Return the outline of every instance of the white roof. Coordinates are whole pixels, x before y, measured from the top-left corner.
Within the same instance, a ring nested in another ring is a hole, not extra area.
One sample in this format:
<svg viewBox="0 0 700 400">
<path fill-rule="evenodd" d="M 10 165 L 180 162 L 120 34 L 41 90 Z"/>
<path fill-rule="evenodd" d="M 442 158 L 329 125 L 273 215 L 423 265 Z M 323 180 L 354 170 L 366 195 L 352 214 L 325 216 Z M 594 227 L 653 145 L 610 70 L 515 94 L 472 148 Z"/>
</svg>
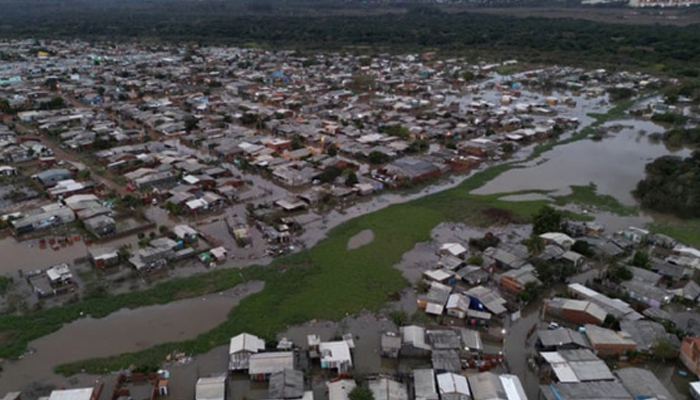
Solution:
<svg viewBox="0 0 700 400">
<path fill-rule="evenodd" d="M 562 245 L 568 242 L 569 246 L 570 245 L 574 243 L 574 239 L 565 234 L 557 232 L 548 232 L 550 233 L 545 233 L 540 235 L 541 238 L 547 240 L 552 241 L 560 245 Z"/>
<path fill-rule="evenodd" d="M 441 395 L 444 394 L 461 394 L 471 396 L 468 383 L 466 377 L 464 376 L 453 373 L 445 373 L 437 375 L 438 387 Z"/>
<path fill-rule="evenodd" d="M 220 259 L 225 259 L 227 250 L 222 246 L 220 246 L 210 250 L 210 252 L 215 258 Z"/>
<path fill-rule="evenodd" d="M 327 382 L 326 384 L 328 388 L 328 400 L 348 400 L 348 396 L 349 392 L 356 387 L 355 381 L 346 379 L 333 382 Z"/>
<path fill-rule="evenodd" d="M 458 256 L 467 252 L 467 250 L 465 247 L 458 243 L 448 243 L 441 245 L 440 250 L 448 252 L 454 256 Z"/>
<path fill-rule="evenodd" d="M 202 199 L 195 199 L 188 201 L 185 203 L 187 207 L 191 209 L 195 209 L 203 207 L 205 207 L 208 205 L 206 201 Z"/>
<path fill-rule="evenodd" d="M 694 248 L 681 245 L 677 245 L 673 250 L 678 253 L 683 255 L 690 256 L 697 258 L 700 258 L 700 250 Z"/>
<path fill-rule="evenodd" d="M 349 344 L 345 341 L 336 341 L 332 342 L 322 342 L 319 347 L 319 350 L 323 361 L 326 361 L 330 363 L 335 362 L 343 362 L 347 361 L 352 362 L 351 354 Z"/>
<path fill-rule="evenodd" d="M 442 305 L 434 303 L 428 303 L 426 306 L 426 313 L 436 315 L 442 315 L 444 310 L 444 305 Z"/>
<path fill-rule="evenodd" d="M 690 385 L 691 392 L 693 392 L 696 394 L 700 394 L 700 381 L 694 381 L 696 382 L 692 382 L 688 385 Z"/>
<path fill-rule="evenodd" d="M 56 390 L 52 391 L 50 395 L 49 400 L 90 400 L 92 396 L 93 392 L 93 388 L 78 388 L 80 389 Z"/>
<path fill-rule="evenodd" d="M 250 356 L 249 364 L 249 368 L 248 368 L 250 375 L 265 374 L 270 374 L 287 369 L 294 369 L 294 354 L 290 351 L 285 352 L 274 352 L 254 354 Z"/>
<path fill-rule="evenodd" d="M 441 269 L 436 269 L 434 270 L 428 270 L 423 272 L 424 275 L 430 279 L 437 281 L 444 281 L 448 279 L 454 275 L 443 270 Z"/>
<path fill-rule="evenodd" d="M 226 384 L 226 376 L 221 377 L 201 378 L 197 381 L 195 391 L 195 400 L 222 400 L 225 398 Z"/>
<path fill-rule="evenodd" d="M 507 400 L 526 400 L 528 399 L 525 393 L 524 389 L 520 380 L 516 375 L 503 374 L 499 376 L 501 383 L 506 394 Z"/>
<path fill-rule="evenodd" d="M 229 354 L 233 354 L 242 352 L 246 351 L 247 352 L 256 353 L 265 349 L 265 341 L 255 336 L 247 333 L 243 333 L 232 338 L 230 342 Z"/>
</svg>

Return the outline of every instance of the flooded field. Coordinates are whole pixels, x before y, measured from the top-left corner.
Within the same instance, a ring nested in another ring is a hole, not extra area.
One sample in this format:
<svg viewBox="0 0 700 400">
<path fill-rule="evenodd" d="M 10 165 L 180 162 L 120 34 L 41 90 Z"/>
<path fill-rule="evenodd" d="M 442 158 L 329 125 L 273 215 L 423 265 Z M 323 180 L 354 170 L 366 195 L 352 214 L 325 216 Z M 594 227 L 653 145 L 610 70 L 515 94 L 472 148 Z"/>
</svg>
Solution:
<svg viewBox="0 0 700 400">
<path fill-rule="evenodd" d="M 224 321 L 232 307 L 236 306 L 240 300 L 263 289 L 265 283 L 254 281 L 236 287 L 227 291 L 202 297 L 177 301 L 164 305 L 144 307 L 133 310 L 121 310 L 101 319 L 85 318 L 66 325 L 58 331 L 30 343 L 29 347 L 36 352 L 14 362 L 5 362 L 0 377 L 0 393 L 24 387 L 33 382 L 53 383 L 59 385 L 64 384 L 65 378 L 54 375 L 52 368 L 61 363 L 96 357 L 102 357 L 140 350 L 161 343 L 191 339 L 202 333 L 209 331 Z"/>
<path fill-rule="evenodd" d="M 475 194 L 493 194 L 535 189 L 552 190 L 555 195 L 570 194 L 570 185 L 587 185 L 592 182 L 597 185 L 598 193 L 612 195 L 624 204 L 636 204 L 631 192 L 635 187 L 638 181 L 644 177 L 644 168 L 647 163 L 658 157 L 669 154 L 684 156 L 690 155 L 690 151 L 686 149 L 671 151 L 661 143 L 650 140 L 649 134 L 662 131 L 661 127 L 651 122 L 635 120 L 612 121 L 604 126 L 609 127 L 620 124 L 623 128 L 617 133 L 612 132 L 600 141 L 584 140 L 556 147 L 552 150 L 543 154 L 541 158 L 525 164 L 526 168 L 514 169 L 508 171 L 474 191 Z"/>
</svg>

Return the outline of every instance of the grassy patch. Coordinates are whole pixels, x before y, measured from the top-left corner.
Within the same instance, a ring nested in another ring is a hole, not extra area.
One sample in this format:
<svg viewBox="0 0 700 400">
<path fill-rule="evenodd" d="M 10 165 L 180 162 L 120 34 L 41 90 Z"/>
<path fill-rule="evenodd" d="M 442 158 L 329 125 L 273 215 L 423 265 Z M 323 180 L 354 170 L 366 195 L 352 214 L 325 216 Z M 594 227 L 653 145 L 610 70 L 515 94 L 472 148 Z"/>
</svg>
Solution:
<svg viewBox="0 0 700 400">
<path fill-rule="evenodd" d="M 637 208 L 633 206 L 627 206 L 619 202 L 615 197 L 608 195 L 602 195 L 597 193 L 597 187 L 593 182 L 586 186 L 571 186 L 572 193 L 568 195 L 564 196 L 555 197 L 555 204 L 562 206 L 568 204 L 576 204 L 582 206 L 586 206 L 594 208 L 598 210 L 609 212 L 622 216 L 631 216 L 639 214 Z"/>
<path fill-rule="evenodd" d="M 15 357 L 21 354 L 29 341 L 57 330 L 63 324 L 79 318 L 81 312 L 100 318 L 119 309 L 166 303 L 176 298 L 190 297 L 229 288 L 249 279 L 266 281 L 265 289 L 242 300 L 238 306 L 232 309 L 226 322 L 192 340 L 158 345 L 142 351 L 101 359 L 85 360 L 56 367 L 57 372 L 68 375 L 81 371 L 102 373 L 136 365 L 157 365 L 172 351 L 199 354 L 226 343 L 232 335 L 245 331 L 270 339 L 288 326 L 314 319 L 336 320 L 364 309 L 375 311 L 382 307 L 391 295 L 405 287 L 408 283 L 393 266 L 416 242 L 429 240 L 431 229 L 440 222 L 448 220 L 480 225 L 511 221 L 526 222 L 547 200 L 507 202 L 499 198 L 505 195 L 476 195 L 470 193 L 507 170 L 521 167 L 514 163 L 504 163 L 476 173 L 455 188 L 358 217 L 332 230 L 326 239 L 310 250 L 277 260 L 268 267 L 251 267 L 244 270 L 226 269 L 162 283 L 148 290 L 88 300 L 75 305 L 49 309 L 24 316 L 0 315 L 0 332 L 19 332 L 8 345 L 0 347 L 0 357 Z M 358 249 L 348 250 L 347 243 L 350 238 L 365 229 L 372 229 L 376 240 Z M 500 220 L 503 215 L 507 216 L 507 221 Z"/>
</svg>

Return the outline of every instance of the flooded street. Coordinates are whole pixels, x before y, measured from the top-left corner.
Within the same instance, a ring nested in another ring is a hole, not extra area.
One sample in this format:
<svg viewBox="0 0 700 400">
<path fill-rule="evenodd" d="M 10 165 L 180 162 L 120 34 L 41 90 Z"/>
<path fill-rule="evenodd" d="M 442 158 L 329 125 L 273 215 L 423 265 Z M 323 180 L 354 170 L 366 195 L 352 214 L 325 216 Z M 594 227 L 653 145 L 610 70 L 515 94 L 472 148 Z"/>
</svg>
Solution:
<svg viewBox="0 0 700 400">
<path fill-rule="evenodd" d="M 598 193 L 612 195 L 622 203 L 632 205 L 636 204 L 631 192 L 635 188 L 638 181 L 644 177 L 644 168 L 646 164 L 658 157 L 669 154 L 684 156 L 691 154 L 689 149 L 670 150 L 660 143 L 649 139 L 651 133 L 664 131 L 661 127 L 651 122 L 636 120 L 623 120 L 606 123 L 605 127 L 620 125 L 624 126 L 618 133 L 612 132 L 599 141 L 587 139 L 556 147 L 542 155 L 542 157 L 524 164 L 525 168 L 511 169 L 474 191 L 475 194 L 492 194 L 537 189 L 554 191 L 553 195 L 565 195 L 570 193 L 570 186 L 575 185 L 583 186 L 592 183 L 597 184 Z"/>
<path fill-rule="evenodd" d="M 240 300 L 263 289 L 264 282 L 253 281 L 223 292 L 201 297 L 177 301 L 168 304 L 144 307 L 132 310 L 123 309 L 102 319 L 84 318 L 66 325 L 58 331 L 34 341 L 28 345 L 36 352 L 17 361 L 6 361 L 0 374 L 0 393 L 18 389 L 32 382 L 39 382 L 63 385 L 66 379 L 52 373 L 52 368 L 59 364 L 88 358 L 103 357 L 141 350 L 161 343 L 191 339 L 214 328 L 225 320 L 231 308 L 236 306 Z"/>
</svg>

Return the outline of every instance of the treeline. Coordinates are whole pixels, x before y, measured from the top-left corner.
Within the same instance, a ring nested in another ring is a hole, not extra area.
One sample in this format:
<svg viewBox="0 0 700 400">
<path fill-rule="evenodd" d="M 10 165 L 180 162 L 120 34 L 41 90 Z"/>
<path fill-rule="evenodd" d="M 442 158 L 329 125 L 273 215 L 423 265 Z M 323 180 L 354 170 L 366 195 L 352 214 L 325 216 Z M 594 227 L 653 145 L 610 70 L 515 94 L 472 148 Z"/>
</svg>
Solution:
<svg viewBox="0 0 700 400">
<path fill-rule="evenodd" d="M 683 158 L 675 156 L 663 156 L 646 165 L 646 177 L 638 183 L 634 194 L 645 208 L 664 213 L 673 214 L 682 218 L 695 218 L 700 217 L 700 151 L 696 151 L 689 157 Z"/>
<path fill-rule="evenodd" d="M 446 13 L 429 6 L 415 7 L 404 13 L 367 14 L 334 16 L 292 15 L 276 11 L 268 13 L 241 12 L 246 3 L 215 1 L 194 2 L 151 0 L 141 2 L 91 1 L 66 0 L 62 2 L 29 0 L 23 2 L 5 0 L 0 35 L 7 37 L 110 39 L 144 39 L 198 42 L 202 44 L 226 44 L 280 47 L 304 50 L 353 48 L 374 51 L 406 52 L 433 49 L 449 54 L 497 54 L 503 57 L 518 57 L 535 62 L 593 63 L 613 68 L 617 65 L 670 70 L 679 75 L 698 76 L 700 59 L 700 26 L 682 27 L 671 26 L 606 24 L 580 20 L 526 18 L 464 13 Z M 39 2 L 41 7 L 29 3 Z"/>
</svg>

